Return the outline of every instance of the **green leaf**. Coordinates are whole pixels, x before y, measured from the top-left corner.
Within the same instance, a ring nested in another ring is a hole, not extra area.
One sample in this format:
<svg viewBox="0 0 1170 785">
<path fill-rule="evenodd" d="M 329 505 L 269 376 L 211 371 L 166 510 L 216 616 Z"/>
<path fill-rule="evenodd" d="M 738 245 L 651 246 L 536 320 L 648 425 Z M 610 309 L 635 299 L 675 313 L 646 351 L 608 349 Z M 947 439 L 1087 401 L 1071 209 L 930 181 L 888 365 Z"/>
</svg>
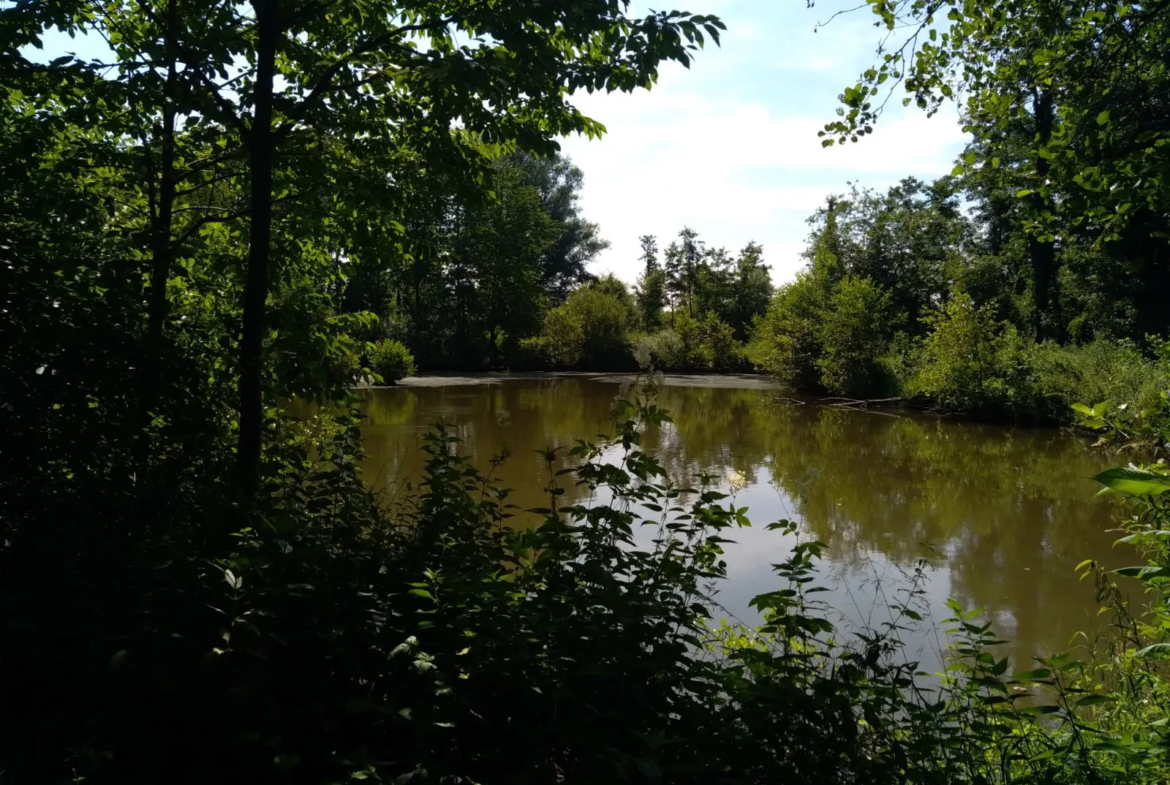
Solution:
<svg viewBox="0 0 1170 785">
<path fill-rule="evenodd" d="M 1089 695 L 1079 699 L 1076 703 L 1076 707 L 1079 708 L 1113 702 L 1116 702 L 1116 697 L 1111 695 Z"/>
<path fill-rule="evenodd" d="M 1170 659 L 1170 643 L 1158 643 L 1146 647 L 1136 652 L 1136 656 L 1143 659 Z"/>
<path fill-rule="evenodd" d="M 1136 567 L 1128 567 L 1115 570 L 1115 574 L 1121 575 L 1125 577 L 1134 577 L 1144 581 L 1160 578 L 1170 577 L 1170 568 L 1166 568 L 1154 566 L 1138 566 Z"/>
<path fill-rule="evenodd" d="M 1021 714 L 1044 715 L 1059 713 L 1062 709 L 1059 705 L 1050 704 L 1032 706 L 1023 708 L 1019 710 Z"/>
<path fill-rule="evenodd" d="M 1170 489 L 1170 477 L 1150 470 L 1130 467 L 1111 469 L 1096 475 L 1093 479 L 1105 486 L 1108 490 L 1125 495 L 1135 496 L 1158 495 Z"/>
</svg>

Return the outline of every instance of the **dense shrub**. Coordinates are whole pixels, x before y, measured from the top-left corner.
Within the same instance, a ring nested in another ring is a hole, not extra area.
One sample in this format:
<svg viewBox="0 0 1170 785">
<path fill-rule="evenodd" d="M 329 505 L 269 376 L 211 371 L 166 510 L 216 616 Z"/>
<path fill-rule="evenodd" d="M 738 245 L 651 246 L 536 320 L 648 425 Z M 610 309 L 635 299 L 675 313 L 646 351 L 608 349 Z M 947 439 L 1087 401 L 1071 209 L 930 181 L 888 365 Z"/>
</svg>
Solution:
<svg viewBox="0 0 1170 785">
<path fill-rule="evenodd" d="M 1139 413 L 1156 406 L 1170 383 L 1170 372 L 1131 343 L 1099 339 L 1086 345 L 1032 344 L 1011 324 L 997 317 L 998 303 L 979 304 L 964 292 L 956 292 L 942 307 L 922 318 L 926 334 L 920 338 L 894 329 L 901 317 L 891 312 L 887 294 L 869 279 L 847 276 L 830 286 L 809 271 L 779 290 L 764 318 L 760 319 L 746 353 L 754 362 L 797 390 L 867 398 L 903 396 L 947 411 L 987 419 L 1005 419 L 1020 422 L 1072 422 L 1072 404 L 1103 405 L 1113 419 L 1133 422 Z M 1125 409 L 1115 408 L 1120 401 L 1128 402 Z"/>
<path fill-rule="evenodd" d="M 814 391 L 820 389 L 820 370 L 817 365 L 822 349 L 820 327 L 825 298 L 824 288 L 818 279 L 808 272 L 801 272 L 795 281 L 779 288 L 767 311 L 757 324 L 747 350 L 748 356 L 755 364 L 776 376 L 778 380 L 796 389 Z"/>
<path fill-rule="evenodd" d="M 1157 350 L 1157 359 L 1152 362 L 1128 346 L 1112 347 L 1108 342 L 1098 341 L 1069 358 L 1057 355 L 1064 360 L 1061 379 L 1074 378 L 1067 384 L 1071 389 L 1066 395 L 1082 396 L 1072 404 L 1080 424 L 1101 432 L 1103 442 L 1118 444 L 1164 460 L 1170 448 L 1170 342 L 1163 343 Z M 1106 385 L 1100 382 L 1100 365 L 1113 372 Z M 1077 373 L 1069 373 L 1069 366 L 1084 373 L 1087 379 L 1081 379 Z"/>
<path fill-rule="evenodd" d="M 977 306 L 967 294 L 958 292 L 938 311 L 923 318 L 930 330 L 923 343 L 921 362 L 909 384 L 910 392 L 928 396 L 946 409 L 962 412 L 994 415 L 998 413 L 1017 414 L 1035 412 L 1037 391 L 1029 375 L 1025 344 L 1011 325 L 996 321 L 989 306 Z"/>
<path fill-rule="evenodd" d="M 1031 347 L 1028 360 L 1042 393 L 1066 402 L 1095 404 L 1103 402 L 1124 403 L 1138 411 L 1157 407 L 1170 381 L 1165 369 L 1130 342 L 1098 339 L 1088 344 L 1060 346 L 1051 341 Z"/>
<path fill-rule="evenodd" d="M 410 352 L 403 344 L 396 340 L 387 338 L 373 344 L 370 350 L 370 369 L 386 384 L 393 384 L 415 373 L 414 359 Z"/>
<path fill-rule="evenodd" d="M 547 364 L 552 368 L 605 371 L 629 370 L 634 363 L 628 338 L 629 333 L 636 325 L 637 316 L 631 297 L 628 302 L 598 286 L 576 290 L 564 304 L 550 310 L 546 315 L 537 348 Z"/>
<path fill-rule="evenodd" d="M 710 311 L 699 318 L 692 318 L 684 314 L 678 314 L 674 328 L 684 349 L 680 370 L 712 371 L 723 372 L 738 370 L 743 366 L 742 347 L 735 339 L 733 329 Z"/>
<path fill-rule="evenodd" d="M 678 333 L 674 329 L 666 328 L 647 334 L 640 334 L 635 337 L 633 343 L 633 353 L 640 368 L 644 370 L 674 371 L 681 367 L 685 358 L 685 347 Z"/>
<path fill-rule="evenodd" d="M 634 342 L 634 354 L 641 368 L 672 372 L 732 372 L 748 370 L 750 367 L 741 344 L 735 339 L 733 329 L 710 311 L 697 320 L 681 312 L 673 316 L 674 325 L 651 334 L 637 337 Z"/>
<path fill-rule="evenodd" d="M 1166 644 L 1161 615 L 1133 620 L 1108 576 L 1090 568 L 1122 633 L 1112 649 L 1086 661 L 1055 654 L 1033 671 L 994 655 L 991 628 L 960 608 L 947 624 L 954 646 L 947 679 L 934 688 L 916 682 L 917 666 L 898 638 L 920 618 L 924 573 L 920 569 L 891 601 L 889 622 L 858 634 L 835 629 L 817 598 L 819 542 L 803 542 L 775 565 L 777 588 L 753 600 L 765 619 L 760 629 L 711 625 L 712 588 L 727 575 L 720 546 L 735 527 L 749 525 L 745 510 L 712 487 L 679 488 L 641 444 L 642 432 L 669 419 L 649 401 L 621 402 L 612 437 L 573 449 L 576 481 L 607 502 L 556 507 L 559 483 L 549 485 L 550 507 L 517 519 L 504 490 L 472 468 L 455 436 L 440 426 L 427 437 L 424 493 L 387 512 L 360 486 L 357 420 L 330 416 L 304 430 L 284 422 L 283 434 L 301 434 L 276 450 L 283 463 L 263 516 L 224 527 L 208 507 L 149 549 L 120 544 L 116 564 L 99 559 L 21 566 L 11 551 L 0 551 L 0 609 L 21 643 L 6 649 L 6 663 L 20 671 L 23 689 L 7 692 L 0 755 L 12 782 L 206 782 L 228 771 L 243 782 L 324 784 L 339 782 L 661 782 L 679 785 L 839 784 L 1150 785 L 1166 781 L 1163 725 L 1169 696 L 1155 658 Z M 1129 526 L 1156 569 L 1133 568 L 1158 592 L 1166 563 L 1166 507 L 1148 493 Z M 1170 488 L 1163 473 L 1147 470 L 1138 491 Z M 1134 479 L 1124 474 L 1102 478 L 1109 485 Z M 797 527 L 782 521 L 772 527 L 794 535 Z M 59 624 L 35 624 L 46 613 Z"/>
<path fill-rule="evenodd" d="M 833 394 L 864 397 L 891 392 L 895 383 L 887 377 L 879 358 L 887 350 L 890 337 L 890 305 L 888 293 L 868 279 L 849 276 L 838 283 L 828 301 L 819 325 L 821 352 L 816 364 L 820 372 L 820 385 Z"/>
</svg>

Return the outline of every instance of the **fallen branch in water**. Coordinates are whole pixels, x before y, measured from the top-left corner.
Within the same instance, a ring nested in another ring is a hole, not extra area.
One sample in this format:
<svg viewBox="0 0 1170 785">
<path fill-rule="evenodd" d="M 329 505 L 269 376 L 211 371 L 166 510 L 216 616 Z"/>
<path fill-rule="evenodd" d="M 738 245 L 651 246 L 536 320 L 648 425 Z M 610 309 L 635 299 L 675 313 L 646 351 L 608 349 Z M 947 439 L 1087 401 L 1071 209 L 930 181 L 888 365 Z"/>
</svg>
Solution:
<svg viewBox="0 0 1170 785">
<path fill-rule="evenodd" d="M 841 397 L 828 397 L 820 399 L 820 403 L 837 408 L 867 408 L 871 406 L 890 404 L 907 400 L 903 397 L 899 396 L 886 398 L 876 399 L 860 399 Z"/>
<path fill-rule="evenodd" d="M 765 397 L 771 402 L 778 405 L 791 406 L 805 405 L 807 402 L 805 401 L 785 396 L 766 395 Z"/>
</svg>

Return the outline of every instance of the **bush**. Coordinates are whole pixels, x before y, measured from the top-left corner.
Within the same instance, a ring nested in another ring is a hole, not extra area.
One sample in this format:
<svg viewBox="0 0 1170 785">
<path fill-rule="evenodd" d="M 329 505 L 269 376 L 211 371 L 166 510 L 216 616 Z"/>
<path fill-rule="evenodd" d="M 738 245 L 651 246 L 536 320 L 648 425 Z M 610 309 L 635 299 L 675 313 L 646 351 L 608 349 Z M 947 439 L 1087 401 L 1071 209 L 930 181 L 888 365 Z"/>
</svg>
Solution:
<svg viewBox="0 0 1170 785">
<path fill-rule="evenodd" d="M 1078 403 L 1095 404 L 1103 402 L 1124 403 L 1136 410 L 1145 410 L 1159 405 L 1162 393 L 1170 382 L 1165 369 L 1138 349 L 1132 342 L 1098 339 L 1086 345 L 1060 346 L 1050 341 L 1031 347 L 1029 362 L 1041 392 L 1068 404 Z"/>
<path fill-rule="evenodd" d="M 835 629 L 817 598 L 820 543 L 802 542 L 776 564 L 777 589 L 754 598 L 765 622 L 759 629 L 711 625 L 712 587 L 727 576 L 721 546 L 736 527 L 749 525 L 744 510 L 709 486 L 690 494 L 673 485 L 660 462 L 641 448 L 642 432 L 669 419 L 649 401 L 620 402 L 613 436 L 573 448 L 574 476 L 592 502 L 533 512 L 532 526 L 520 526 L 507 491 L 474 469 L 457 439 L 440 425 L 427 436 L 424 493 L 386 514 L 361 485 L 357 419 L 323 416 L 327 439 L 281 444 L 285 466 L 263 512 L 240 529 L 208 527 L 198 514 L 150 548 L 115 547 L 122 560 L 72 558 L 46 563 L 1 550 L 4 612 L 21 641 L 6 652 L 26 689 L 7 692 L 0 757 L 12 782 L 207 782 L 229 770 L 239 781 L 315 785 L 340 782 L 631 782 L 826 785 L 1057 785 L 1150 785 L 1167 781 L 1164 727 L 1170 697 L 1156 659 L 1166 645 L 1164 612 L 1136 624 L 1107 574 L 1090 569 L 1123 633 L 1113 654 L 1086 661 L 1056 654 L 1031 671 L 994 655 L 991 628 L 956 606 L 948 676 L 938 687 L 922 686 L 898 635 L 914 626 L 925 590 L 921 567 L 891 602 L 889 623 L 855 635 Z M 1156 569 L 1135 572 L 1160 593 L 1167 563 L 1165 507 L 1148 495 L 1131 526 Z M 1144 488 L 1170 484 L 1161 472 L 1149 471 Z M 794 523 L 772 525 L 792 537 Z M 551 478 L 558 455 L 546 454 Z"/>
<path fill-rule="evenodd" d="M 889 344 L 890 322 L 890 306 L 888 293 L 868 279 L 849 276 L 837 284 L 822 315 L 819 330 L 821 352 L 816 362 L 822 386 L 831 393 L 848 396 L 869 397 L 891 393 L 895 383 L 888 375 L 879 360 Z"/>
<path fill-rule="evenodd" d="M 735 340 L 733 327 L 718 318 L 713 312 L 708 312 L 702 317 L 696 320 L 680 314 L 675 329 L 684 348 L 684 361 L 688 370 L 701 371 L 728 372 L 744 369 L 745 364 L 742 346 Z"/>
<path fill-rule="evenodd" d="M 710 311 L 698 320 L 680 312 L 674 315 L 674 326 L 635 339 L 634 354 L 641 368 L 672 372 L 733 372 L 749 369 L 743 347 L 734 337 L 733 329 Z"/>
<path fill-rule="evenodd" d="M 989 306 L 977 306 L 967 294 L 960 292 L 954 295 L 939 312 L 923 317 L 930 330 L 923 343 L 920 366 L 910 383 L 910 393 L 927 395 L 944 408 L 958 412 L 991 416 L 1031 416 L 1043 408 L 1027 367 L 1026 345 L 1011 325 L 996 321 Z"/>
<path fill-rule="evenodd" d="M 633 352 L 640 368 L 644 370 L 675 371 L 682 367 L 685 361 L 685 347 L 679 335 L 672 329 L 668 328 L 646 335 L 640 335 L 634 341 Z"/>
<path fill-rule="evenodd" d="M 821 321 L 825 298 L 823 288 L 817 278 L 806 272 L 801 272 L 795 281 L 779 288 L 766 313 L 759 321 L 747 348 L 747 354 L 753 363 L 776 376 L 779 381 L 795 389 L 813 391 L 821 389 L 821 372 L 817 364 L 822 352 L 821 339 Z"/>
<path fill-rule="evenodd" d="M 564 304 L 550 310 L 546 315 L 538 347 L 548 365 L 554 368 L 603 371 L 627 370 L 633 367 L 633 358 L 627 334 L 636 324 L 636 313 L 631 302 L 626 302 L 600 287 L 587 287 L 575 291 Z"/>
<path fill-rule="evenodd" d="M 373 344 L 370 350 L 370 369 L 386 384 L 393 384 L 406 377 L 413 375 L 415 371 L 414 359 L 409 350 L 399 341 L 392 339 L 384 339 Z"/>
</svg>

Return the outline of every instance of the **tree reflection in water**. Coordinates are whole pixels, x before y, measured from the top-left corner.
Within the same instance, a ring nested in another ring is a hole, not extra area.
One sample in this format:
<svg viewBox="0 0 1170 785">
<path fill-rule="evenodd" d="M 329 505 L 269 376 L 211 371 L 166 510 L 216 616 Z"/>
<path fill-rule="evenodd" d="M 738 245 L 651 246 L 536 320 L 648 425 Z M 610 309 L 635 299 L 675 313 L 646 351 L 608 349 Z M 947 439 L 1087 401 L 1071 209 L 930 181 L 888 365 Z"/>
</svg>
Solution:
<svg viewBox="0 0 1170 785">
<path fill-rule="evenodd" d="M 753 595 L 776 587 L 770 571 L 790 544 L 763 525 L 785 517 L 802 523 L 802 535 L 827 542 L 824 598 L 851 623 L 879 623 L 886 599 L 920 558 L 930 563 L 926 600 L 940 620 L 948 597 L 985 610 L 1011 642 L 1013 659 L 1068 646 L 1075 632 L 1092 627 L 1092 587 L 1078 582 L 1073 567 L 1085 557 L 1111 562 L 1115 508 L 1096 497 L 1090 477 L 1110 464 L 1110 456 L 1087 449 L 1084 440 L 1054 430 L 1020 429 L 811 406 L 776 406 L 758 389 L 669 385 L 657 401 L 671 413 L 675 424 L 647 434 L 646 444 L 681 483 L 704 471 L 733 480 L 738 504 L 749 506 L 755 528 L 738 532 L 726 555 L 732 576 L 720 597 L 729 611 L 749 622 L 756 620 L 746 604 Z M 419 436 L 439 417 L 451 422 L 476 464 L 486 469 L 493 455 L 506 448 L 512 457 L 495 472 L 520 507 L 543 506 L 548 470 L 538 451 L 592 438 L 604 430 L 619 386 L 615 377 L 574 377 L 513 379 L 365 391 L 367 475 L 379 489 L 399 490 L 420 479 Z M 936 665 L 930 638 L 914 642 L 924 653 L 924 664 Z M 569 488 L 563 503 L 576 501 L 576 489 Z"/>
</svg>

